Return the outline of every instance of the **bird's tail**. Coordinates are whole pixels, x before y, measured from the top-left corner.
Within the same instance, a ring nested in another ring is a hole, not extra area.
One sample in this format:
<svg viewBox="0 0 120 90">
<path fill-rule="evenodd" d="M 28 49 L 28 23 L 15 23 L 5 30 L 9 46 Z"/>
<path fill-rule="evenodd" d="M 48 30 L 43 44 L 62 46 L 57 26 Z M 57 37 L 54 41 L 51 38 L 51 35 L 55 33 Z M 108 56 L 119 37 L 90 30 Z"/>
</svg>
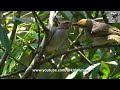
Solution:
<svg viewBox="0 0 120 90">
<path fill-rule="evenodd" d="M 116 35 L 108 35 L 108 40 L 120 43 L 120 36 Z"/>
</svg>

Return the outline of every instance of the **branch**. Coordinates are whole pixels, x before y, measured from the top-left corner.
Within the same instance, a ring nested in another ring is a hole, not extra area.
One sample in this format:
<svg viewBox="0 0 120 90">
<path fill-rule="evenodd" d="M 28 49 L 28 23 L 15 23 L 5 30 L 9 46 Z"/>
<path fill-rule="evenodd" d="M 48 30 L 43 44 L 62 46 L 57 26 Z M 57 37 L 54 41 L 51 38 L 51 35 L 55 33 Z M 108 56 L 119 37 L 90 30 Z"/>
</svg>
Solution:
<svg viewBox="0 0 120 90">
<path fill-rule="evenodd" d="M 53 60 L 49 60 L 49 62 L 54 69 L 57 69 L 57 67 L 54 61 Z"/>
<path fill-rule="evenodd" d="M 120 60 L 119 59 L 118 64 L 114 69 L 109 76 L 110 79 L 115 73 L 118 69 L 120 64 Z"/>
<path fill-rule="evenodd" d="M 98 46 L 100 45 L 94 46 L 86 46 L 73 49 L 67 51 L 53 56 L 47 57 L 43 60 L 39 61 L 39 59 L 37 54 L 36 56 L 29 67 L 28 68 L 22 77 L 22 79 L 28 78 L 29 74 L 32 73 L 32 69 L 35 67 L 34 64 L 35 66 L 38 60 L 39 62 L 38 66 L 39 64 L 39 66 L 46 62 L 47 62 L 56 57 L 60 56 L 64 54 L 68 54 L 73 52 L 87 49 L 99 48 L 103 48 L 114 47 L 120 47 L 120 44 L 116 44 L 112 45 L 106 45 Z"/>
<path fill-rule="evenodd" d="M 37 16 L 37 18 L 45 32 L 45 36 L 42 41 L 44 42 L 40 44 L 43 44 L 39 46 L 38 51 L 36 55 L 33 59 L 31 63 L 26 70 L 21 78 L 22 79 L 26 79 L 31 75 L 32 71 L 32 69 L 37 68 L 41 65 L 38 64 L 41 63 L 41 60 L 43 56 L 42 57 L 44 50 L 44 49 L 46 45 L 47 38 L 50 31 L 50 30 L 45 27 L 47 26 L 44 26 L 44 24 L 40 18 L 38 16 L 35 11 L 32 11 L 33 14 L 36 18 Z"/>
<path fill-rule="evenodd" d="M 78 51 L 78 54 L 82 57 L 84 62 L 89 63 L 87 64 L 92 65 L 92 62 L 86 57 L 85 56 L 81 51 Z M 74 46 L 74 48 L 78 48 L 75 46 L 74 45 L 77 41 L 83 34 L 83 30 L 72 43 L 70 40 L 71 44 L 71 46 Z"/>
<path fill-rule="evenodd" d="M 86 14 L 89 19 L 93 19 L 95 18 L 91 15 L 91 11 L 85 11 Z"/>
<path fill-rule="evenodd" d="M 92 62 L 86 57 L 85 56 L 81 51 L 78 51 L 79 55 L 83 58 L 83 62 L 88 63 L 86 64 L 92 65 Z"/>
<path fill-rule="evenodd" d="M 12 59 L 13 57 L 13 60 L 26 68 L 27 68 L 27 66 L 19 61 L 10 54 L 9 55 Z M 4 52 L 6 50 L 4 48 L 0 46 L 0 50 L 1 48 Z"/>
<path fill-rule="evenodd" d="M 16 75 L 20 73 L 25 71 L 25 69 L 22 69 L 20 70 L 6 74 L 7 75 L 0 75 L 0 78 L 10 77 L 14 75 Z"/>
<path fill-rule="evenodd" d="M 39 27 L 37 19 L 34 13 L 33 14 L 33 15 L 37 24 L 38 30 L 38 46 L 37 47 L 36 52 L 37 54 L 38 50 L 40 43 L 40 27 Z"/>
<path fill-rule="evenodd" d="M 96 11 L 95 16 L 95 18 L 98 18 L 99 12 L 100 11 Z"/>
<path fill-rule="evenodd" d="M 67 51 L 53 56 L 48 57 L 47 56 L 43 62 L 42 60 L 42 64 L 44 62 L 50 61 L 48 60 L 55 58 L 64 54 L 68 54 L 73 52 L 87 49 L 99 48 L 103 48 L 114 47 L 120 47 L 120 44 L 115 44 L 111 45 L 103 45 L 99 46 L 101 45 L 91 46 L 86 46 L 80 47 L 73 49 Z"/>
<path fill-rule="evenodd" d="M 69 40 L 71 44 L 70 45 L 71 48 L 78 40 L 83 34 L 83 32 L 82 30 L 73 42 Z"/>
<path fill-rule="evenodd" d="M 10 39 L 10 45 L 12 46 L 13 41 L 16 33 L 16 31 L 18 24 L 18 20 L 15 20 L 14 25 Z M 4 65 L 5 61 L 7 58 L 9 54 L 7 50 L 6 49 L 1 60 L 0 61 L 0 68 Z M 20 15 L 21 11 L 18 11 L 16 17 L 16 18 L 20 18 Z"/>
<path fill-rule="evenodd" d="M 37 18 L 45 32 L 45 34 L 47 34 L 48 35 L 50 31 L 44 24 L 37 14 L 35 13 L 37 12 L 33 11 L 32 12 L 35 17 L 37 17 Z"/>
<path fill-rule="evenodd" d="M 101 11 L 102 16 L 104 20 L 104 22 L 108 24 L 108 21 L 105 11 Z"/>
<path fill-rule="evenodd" d="M 69 38 L 70 46 L 68 50 L 73 46 L 74 46 L 74 45 L 81 36 L 82 36 L 83 32 L 79 33 L 79 34 L 74 41 L 71 41 Z M 63 55 L 61 58 L 61 59 L 58 65 L 57 64 L 57 68 L 60 68 L 64 60 L 67 55 Z"/>
<path fill-rule="evenodd" d="M 29 66 L 26 70 L 21 78 L 22 79 L 27 79 L 32 72 L 32 69 L 36 67 L 35 66 L 38 61 L 38 53 L 34 58 Z"/>
</svg>

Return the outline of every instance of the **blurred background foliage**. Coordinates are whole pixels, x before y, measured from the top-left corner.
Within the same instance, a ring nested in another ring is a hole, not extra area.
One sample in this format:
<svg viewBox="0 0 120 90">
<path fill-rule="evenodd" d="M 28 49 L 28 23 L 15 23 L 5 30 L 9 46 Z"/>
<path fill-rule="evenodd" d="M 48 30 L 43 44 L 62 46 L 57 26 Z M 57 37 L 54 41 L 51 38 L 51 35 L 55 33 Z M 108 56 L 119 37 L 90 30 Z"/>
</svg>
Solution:
<svg viewBox="0 0 120 90">
<path fill-rule="evenodd" d="M 21 72 L 15 73 L 15 72 L 19 71 L 19 70 L 27 68 L 30 64 L 35 55 L 35 51 L 39 44 L 38 41 L 38 35 L 39 30 L 36 22 L 31 11 L 21 11 L 20 18 L 16 18 L 16 11 L 1 11 L 0 14 L 0 25 L 1 23 L 0 30 L 0 60 L 1 60 L 4 54 L 5 50 L 9 51 L 9 55 L 5 62 L 4 66 L 0 68 L 0 78 L 11 79 L 20 79 L 24 72 L 24 70 L 20 71 Z M 35 78 L 38 79 L 89 79 L 119 79 L 120 77 L 120 70 L 119 66 L 120 54 L 120 49 L 116 47 L 111 47 L 113 48 L 106 48 L 98 49 L 100 48 L 95 49 L 85 50 L 82 51 L 85 57 L 90 60 L 92 64 L 88 63 L 85 62 L 84 58 L 81 57 L 78 51 L 77 52 L 73 52 L 67 55 L 62 62 L 62 64 L 60 60 L 57 60 L 57 56 L 55 59 L 56 63 L 54 64 L 57 65 L 61 63 L 60 69 L 68 70 L 69 69 L 77 69 L 76 71 L 66 72 L 39 72 Z M 63 21 L 68 20 L 74 22 L 76 22 L 83 18 L 95 19 L 98 18 L 103 18 L 102 11 L 59 11 L 56 16 L 59 21 Z M 77 40 L 74 46 L 70 47 L 70 49 L 76 48 L 82 46 L 88 45 L 92 42 L 91 41 L 90 39 L 83 36 L 78 40 Z M 73 42 L 81 31 L 80 28 L 71 27 L 71 28 L 68 33 L 69 40 Z M 36 11 L 36 12 L 46 26 L 48 25 L 49 15 L 50 15 L 50 11 Z M 15 37 L 12 46 L 10 44 L 10 39 L 11 33 L 13 29 L 14 23 L 15 20 L 19 20 L 18 25 Z M 46 62 L 40 66 L 40 69 L 53 69 L 53 68 L 50 63 Z M 40 43 L 41 43 L 44 36 L 44 32 L 41 26 L 39 24 L 40 28 Z M 110 24 L 120 29 L 120 24 L 118 23 L 113 23 L 115 24 Z M 57 26 L 54 20 L 54 25 L 52 26 Z M 104 22 L 104 21 L 105 20 L 101 21 Z"/>
</svg>

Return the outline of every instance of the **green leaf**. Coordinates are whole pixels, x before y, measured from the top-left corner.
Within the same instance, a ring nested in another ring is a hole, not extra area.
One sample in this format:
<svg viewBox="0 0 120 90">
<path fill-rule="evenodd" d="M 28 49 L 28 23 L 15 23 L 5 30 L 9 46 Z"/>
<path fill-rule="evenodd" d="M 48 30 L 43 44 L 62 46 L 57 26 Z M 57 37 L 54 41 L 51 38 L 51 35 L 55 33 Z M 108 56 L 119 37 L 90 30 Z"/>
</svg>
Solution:
<svg viewBox="0 0 120 90">
<path fill-rule="evenodd" d="M 38 34 L 34 31 L 30 32 L 32 33 L 35 39 L 39 38 L 38 37 Z"/>
<path fill-rule="evenodd" d="M 29 45 L 34 48 L 34 49 L 38 47 L 38 44 L 34 43 Z"/>
<path fill-rule="evenodd" d="M 76 71 L 75 71 L 67 76 L 66 79 L 72 79 L 77 75 L 78 71 L 77 69 Z"/>
<path fill-rule="evenodd" d="M 69 20 L 69 19 L 65 13 L 61 11 L 60 10 L 60 14 L 64 17 L 65 20 Z"/>
<path fill-rule="evenodd" d="M 9 66 L 9 71 L 10 73 L 15 66 L 16 64 L 17 63 L 13 60 L 12 60 Z"/>
<path fill-rule="evenodd" d="M 112 23 L 112 26 L 117 28 L 120 29 L 120 23 Z"/>
<path fill-rule="evenodd" d="M 101 64 L 99 65 L 95 68 L 94 69 L 92 72 L 92 79 L 95 79 L 96 78 L 100 68 Z"/>
<path fill-rule="evenodd" d="M 81 18 L 86 18 L 82 10 L 79 14 Z"/>
<path fill-rule="evenodd" d="M 97 49 L 91 49 L 89 52 L 89 57 L 88 55 L 89 60 L 91 60 L 95 54 Z"/>
<path fill-rule="evenodd" d="M 111 79 L 117 79 L 115 78 L 120 79 L 120 71 L 118 72 L 111 77 Z"/>
<path fill-rule="evenodd" d="M 7 51 L 10 51 L 11 49 L 10 42 L 7 35 L 7 30 L 5 29 L 8 29 L 2 26 L 0 28 L 0 40 L 3 46 L 4 47 L 5 47 Z"/>
<path fill-rule="evenodd" d="M 100 72 L 102 73 L 101 78 L 103 79 L 107 79 L 110 73 L 110 69 L 108 65 L 104 62 L 101 62 Z"/>
<path fill-rule="evenodd" d="M 99 65 L 101 64 L 99 63 L 95 64 L 94 64 L 90 66 L 83 71 L 83 76 L 85 76 L 87 74 Z"/>
<path fill-rule="evenodd" d="M 6 62 L 4 67 L 3 70 L 2 75 L 4 75 L 8 73 L 9 71 L 9 66 L 11 62 L 11 59 L 8 59 L 10 60 L 6 60 L 8 61 Z"/>
<path fill-rule="evenodd" d="M 95 17 L 96 13 L 96 11 L 92 11 L 92 16 Z"/>
<path fill-rule="evenodd" d="M 75 78 L 77 74 L 83 72 L 84 69 L 80 68 L 76 69 L 73 69 L 74 72 L 70 74 L 65 78 L 67 79 L 71 79 Z"/>
<path fill-rule="evenodd" d="M 109 62 L 105 62 L 105 63 L 114 65 L 118 65 L 119 64 L 115 61 L 111 61 Z"/>
<path fill-rule="evenodd" d="M 22 22 L 25 22 L 32 23 L 34 22 L 30 19 L 24 18 L 14 18 L 12 19 L 18 20 Z"/>
</svg>

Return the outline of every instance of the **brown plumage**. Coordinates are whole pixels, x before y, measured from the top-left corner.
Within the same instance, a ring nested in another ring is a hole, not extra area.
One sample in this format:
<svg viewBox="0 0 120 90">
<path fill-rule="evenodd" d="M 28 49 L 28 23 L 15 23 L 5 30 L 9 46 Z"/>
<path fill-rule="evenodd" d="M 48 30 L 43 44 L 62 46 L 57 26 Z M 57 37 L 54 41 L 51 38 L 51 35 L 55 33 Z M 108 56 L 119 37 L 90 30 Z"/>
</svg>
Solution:
<svg viewBox="0 0 120 90">
<path fill-rule="evenodd" d="M 87 36 L 93 40 L 93 45 L 103 45 L 109 43 L 116 42 L 120 43 L 120 35 L 119 37 L 120 33 L 120 30 L 116 28 L 111 26 L 111 25 L 105 23 L 99 22 L 93 21 L 95 20 L 87 19 L 82 19 L 76 23 L 72 24 L 74 25 L 78 25 L 76 26 L 83 27 L 84 28 L 84 32 Z"/>
<path fill-rule="evenodd" d="M 52 28 L 49 36 L 49 40 L 45 49 L 45 54 L 47 55 L 51 55 L 60 53 L 68 49 L 67 48 L 67 47 L 69 43 L 68 41 L 67 32 L 69 29 L 71 25 L 71 22 L 69 21 L 64 21 L 57 27 Z"/>
</svg>

